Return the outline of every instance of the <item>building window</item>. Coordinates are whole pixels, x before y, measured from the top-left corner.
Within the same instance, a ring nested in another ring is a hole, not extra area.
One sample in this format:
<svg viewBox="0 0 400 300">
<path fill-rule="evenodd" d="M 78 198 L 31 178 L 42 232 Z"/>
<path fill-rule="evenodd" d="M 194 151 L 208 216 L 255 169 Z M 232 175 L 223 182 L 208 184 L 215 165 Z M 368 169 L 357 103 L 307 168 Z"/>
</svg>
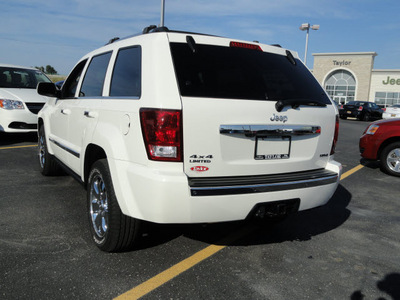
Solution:
<svg viewBox="0 0 400 300">
<path fill-rule="evenodd" d="M 342 104 L 355 100 L 356 81 L 353 75 L 349 72 L 345 70 L 338 70 L 331 74 L 328 78 L 325 83 L 325 89 L 329 96 L 336 102 Z"/>
<path fill-rule="evenodd" d="M 382 107 L 385 107 L 390 106 L 394 104 L 400 104 L 400 93 L 396 92 L 376 92 L 375 95 L 375 103 Z"/>
</svg>

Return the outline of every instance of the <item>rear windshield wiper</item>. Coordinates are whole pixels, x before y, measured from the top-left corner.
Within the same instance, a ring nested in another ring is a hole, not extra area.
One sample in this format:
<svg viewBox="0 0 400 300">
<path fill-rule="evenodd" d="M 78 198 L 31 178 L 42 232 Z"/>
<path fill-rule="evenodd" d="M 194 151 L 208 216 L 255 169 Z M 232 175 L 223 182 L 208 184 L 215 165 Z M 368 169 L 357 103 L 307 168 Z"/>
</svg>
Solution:
<svg viewBox="0 0 400 300">
<path fill-rule="evenodd" d="M 306 99 L 286 99 L 284 100 L 280 100 L 276 102 L 275 107 L 277 111 L 278 112 L 282 111 L 282 109 L 286 106 L 290 106 L 294 109 L 298 108 L 300 105 L 313 106 L 327 107 L 327 104 L 320 102 L 316 100 Z"/>
</svg>

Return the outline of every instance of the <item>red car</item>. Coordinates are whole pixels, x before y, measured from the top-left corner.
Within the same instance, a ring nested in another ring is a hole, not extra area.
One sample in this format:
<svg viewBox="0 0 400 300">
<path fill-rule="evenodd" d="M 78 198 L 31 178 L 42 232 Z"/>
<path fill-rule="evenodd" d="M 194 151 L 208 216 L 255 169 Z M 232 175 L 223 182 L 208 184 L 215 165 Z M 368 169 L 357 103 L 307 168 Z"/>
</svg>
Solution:
<svg viewBox="0 0 400 300">
<path fill-rule="evenodd" d="M 370 124 L 364 132 L 359 141 L 359 148 L 362 157 L 369 160 L 380 160 L 381 169 L 388 174 L 400 177 L 400 119 L 389 119 L 387 120 L 381 120 Z"/>
</svg>

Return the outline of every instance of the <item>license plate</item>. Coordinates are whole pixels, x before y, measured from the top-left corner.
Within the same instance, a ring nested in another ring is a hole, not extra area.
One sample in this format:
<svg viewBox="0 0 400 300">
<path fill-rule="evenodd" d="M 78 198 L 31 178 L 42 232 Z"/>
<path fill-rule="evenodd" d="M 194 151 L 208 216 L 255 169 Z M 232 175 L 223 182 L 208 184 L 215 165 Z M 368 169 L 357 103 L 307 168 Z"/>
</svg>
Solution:
<svg viewBox="0 0 400 300">
<path fill-rule="evenodd" d="M 288 159 L 290 156 L 291 141 L 291 137 L 279 136 L 272 136 L 270 137 L 260 137 L 256 138 L 255 155 L 255 159 L 260 160 Z"/>
<path fill-rule="evenodd" d="M 391 117 L 396 117 L 396 114 L 391 114 Z"/>
</svg>

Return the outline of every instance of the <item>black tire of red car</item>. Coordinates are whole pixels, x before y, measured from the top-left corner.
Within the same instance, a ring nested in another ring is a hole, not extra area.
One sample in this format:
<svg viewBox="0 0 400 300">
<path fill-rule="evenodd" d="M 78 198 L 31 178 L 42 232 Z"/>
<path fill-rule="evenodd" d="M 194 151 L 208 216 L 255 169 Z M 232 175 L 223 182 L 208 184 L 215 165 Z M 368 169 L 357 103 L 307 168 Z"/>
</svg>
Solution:
<svg viewBox="0 0 400 300">
<path fill-rule="evenodd" d="M 400 177 L 400 142 L 393 142 L 395 143 L 388 144 L 382 151 L 380 155 L 380 164 L 382 171 L 386 172 L 386 173 L 391 175 Z"/>
<path fill-rule="evenodd" d="M 39 154 L 38 152 L 40 170 L 42 174 L 46 176 L 56 175 L 61 172 L 60 171 L 60 167 L 55 160 L 55 159 L 48 151 L 47 144 L 45 136 L 45 133 L 44 126 L 41 126 L 38 133 L 38 142 Z"/>
<path fill-rule="evenodd" d="M 140 220 L 129 217 L 123 214 L 119 206 L 114 190 L 108 164 L 106 159 L 102 159 L 95 162 L 92 167 L 90 172 L 88 181 L 87 198 L 88 213 L 91 235 L 93 240 L 99 249 L 108 252 L 119 252 L 133 249 L 136 245 L 140 235 Z"/>
</svg>

